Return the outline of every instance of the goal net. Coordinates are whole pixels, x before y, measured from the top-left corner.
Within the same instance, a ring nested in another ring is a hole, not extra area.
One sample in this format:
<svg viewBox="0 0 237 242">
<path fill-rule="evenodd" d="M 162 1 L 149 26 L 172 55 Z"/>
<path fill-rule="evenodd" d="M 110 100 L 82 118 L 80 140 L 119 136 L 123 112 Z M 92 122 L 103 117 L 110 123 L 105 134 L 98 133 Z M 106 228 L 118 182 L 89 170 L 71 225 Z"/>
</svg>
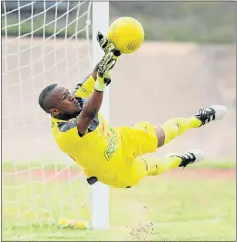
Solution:
<svg viewBox="0 0 237 242">
<path fill-rule="evenodd" d="M 2 19 L 2 136 L 3 146 L 3 205 L 2 209 L 3 231 L 7 231 L 13 227 L 17 231 L 15 235 L 6 235 L 8 239 L 17 239 L 13 236 L 29 237 L 41 233 L 61 233 L 57 226 L 68 226 L 73 220 L 72 225 L 78 227 L 93 227 L 93 220 L 96 227 L 106 227 L 108 222 L 106 213 L 108 197 L 102 197 L 107 188 L 100 184 L 95 185 L 99 188 L 89 188 L 83 174 L 70 158 L 60 151 L 52 137 L 50 127 L 50 120 L 38 105 L 38 97 L 41 90 L 46 86 L 53 83 L 57 83 L 71 89 L 90 72 L 93 64 L 101 53 L 95 54 L 95 47 L 91 40 L 96 28 L 92 25 L 96 22 L 96 27 L 103 17 L 102 13 L 94 23 L 92 17 L 97 11 L 93 5 L 102 3 L 93 3 L 89 1 L 20 1 L 1 1 Z M 96 203 L 96 192 L 100 194 L 103 205 Z M 101 23 L 102 28 L 107 29 L 106 20 Z"/>
</svg>

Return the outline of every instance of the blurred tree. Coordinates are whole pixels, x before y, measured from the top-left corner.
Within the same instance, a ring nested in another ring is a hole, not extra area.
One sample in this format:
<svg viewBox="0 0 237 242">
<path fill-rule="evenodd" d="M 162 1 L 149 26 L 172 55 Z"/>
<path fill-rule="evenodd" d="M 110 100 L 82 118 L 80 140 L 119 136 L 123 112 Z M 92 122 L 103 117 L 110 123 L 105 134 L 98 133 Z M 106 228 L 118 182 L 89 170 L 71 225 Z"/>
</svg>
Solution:
<svg viewBox="0 0 237 242">
<path fill-rule="evenodd" d="M 142 23 L 145 30 L 146 40 L 186 41 L 205 42 L 235 42 L 235 18 L 236 20 L 235 2 L 110 2 L 110 13 L 111 21 L 117 17 L 126 16 L 136 17 Z"/>
</svg>

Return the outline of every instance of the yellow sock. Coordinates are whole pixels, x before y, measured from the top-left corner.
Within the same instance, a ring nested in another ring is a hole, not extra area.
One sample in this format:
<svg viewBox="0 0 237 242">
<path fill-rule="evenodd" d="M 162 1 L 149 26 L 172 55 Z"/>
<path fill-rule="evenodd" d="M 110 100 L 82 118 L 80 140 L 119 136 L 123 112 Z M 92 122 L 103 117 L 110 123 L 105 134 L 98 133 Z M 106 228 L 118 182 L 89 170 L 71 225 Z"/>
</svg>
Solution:
<svg viewBox="0 0 237 242">
<path fill-rule="evenodd" d="M 146 164 L 146 175 L 149 176 L 154 176 L 159 175 L 169 170 L 179 167 L 180 164 L 182 160 L 181 158 L 174 156 L 172 157 L 165 158 L 149 157 L 139 157 L 138 160 L 139 160 L 144 164 Z"/>
<path fill-rule="evenodd" d="M 163 144 L 166 144 L 173 140 L 175 138 L 185 132 L 193 128 L 199 128 L 202 123 L 201 121 L 194 116 L 193 117 L 187 118 L 175 118 L 167 120 L 164 124 L 160 126 L 163 130 L 165 134 L 165 143 Z"/>
</svg>

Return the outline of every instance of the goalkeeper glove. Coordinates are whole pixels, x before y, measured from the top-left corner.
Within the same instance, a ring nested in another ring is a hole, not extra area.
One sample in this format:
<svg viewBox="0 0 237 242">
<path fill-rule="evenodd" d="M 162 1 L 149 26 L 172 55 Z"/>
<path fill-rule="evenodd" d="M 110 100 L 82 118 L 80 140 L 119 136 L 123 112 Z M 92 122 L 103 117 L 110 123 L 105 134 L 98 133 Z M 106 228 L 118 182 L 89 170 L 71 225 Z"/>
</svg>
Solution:
<svg viewBox="0 0 237 242">
<path fill-rule="evenodd" d="M 108 52 L 113 49 L 116 51 L 116 55 L 118 58 L 121 54 L 122 53 L 118 50 L 115 50 L 115 46 L 114 44 L 109 42 L 107 38 L 108 37 L 105 37 L 99 30 L 97 33 L 97 41 L 99 42 L 100 46 L 104 52 L 104 53 L 108 53 Z"/>
<path fill-rule="evenodd" d="M 121 54 L 122 53 L 118 50 L 116 50 L 114 44 L 109 42 L 107 38 L 108 37 L 105 37 L 99 30 L 97 33 L 97 41 L 99 42 L 100 46 L 106 55 L 109 51 L 113 50 L 114 52 L 114 59 L 117 60 L 118 58 Z M 111 80 L 108 76 L 106 85 L 109 85 L 111 82 Z"/>
<path fill-rule="evenodd" d="M 111 43 L 109 43 L 108 39 L 104 36 L 103 35 L 99 30 L 97 33 L 97 41 L 98 41 L 100 46 L 104 52 L 104 53 L 108 53 L 110 50 L 110 49 L 114 48 L 114 45 Z"/>
<path fill-rule="evenodd" d="M 110 76 L 110 72 L 115 65 L 118 58 L 118 54 L 116 50 L 112 49 L 106 54 L 105 54 L 101 61 L 99 65 L 99 68 L 97 74 L 97 79 L 95 83 L 95 90 L 100 91 L 104 91 L 105 87 L 111 82 Z"/>
</svg>

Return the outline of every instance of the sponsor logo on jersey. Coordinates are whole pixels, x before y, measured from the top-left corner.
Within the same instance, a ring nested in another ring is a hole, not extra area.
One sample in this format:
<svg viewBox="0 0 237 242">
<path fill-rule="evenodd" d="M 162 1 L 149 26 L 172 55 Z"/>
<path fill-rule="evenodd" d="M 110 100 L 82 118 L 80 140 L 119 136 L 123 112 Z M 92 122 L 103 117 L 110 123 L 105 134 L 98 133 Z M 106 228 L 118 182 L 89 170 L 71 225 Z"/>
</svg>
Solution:
<svg viewBox="0 0 237 242">
<path fill-rule="evenodd" d="M 108 147 L 106 149 L 104 153 L 104 157 L 105 157 L 107 161 L 111 159 L 112 156 L 117 149 L 117 140 L 116 136 L 117 137 L 115 132 L 114 132 L 112 128 L 108 128 L 110 129 L 106 131 L 107 138 L 108 137 L 110 138 L 109 141 Z"/>
</svg>

